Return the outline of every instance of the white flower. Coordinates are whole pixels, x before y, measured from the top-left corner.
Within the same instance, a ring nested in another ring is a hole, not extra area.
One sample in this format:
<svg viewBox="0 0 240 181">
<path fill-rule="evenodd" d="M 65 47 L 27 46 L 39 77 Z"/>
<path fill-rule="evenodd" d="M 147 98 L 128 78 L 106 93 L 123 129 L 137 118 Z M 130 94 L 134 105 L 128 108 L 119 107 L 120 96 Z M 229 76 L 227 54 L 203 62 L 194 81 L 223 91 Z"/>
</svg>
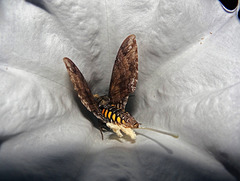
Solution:
<svg viewBox="0 0 240 181">
<path fill-rule="evenodd" d="M 240 89 L 240 45 L 239 22 L 234 14 L 225 12 L 218 1 L 168 1 L 164 0 L 102 1 L 73 0 L 65 1 L 30 1 L 9 0 L 0 2 L 0 119 L 0 179 L 31 180 L 157 180 L 195 180 L 201 178 L 205 180 L 234 180 L 239 169 L 240 147 L 239 139 Z M 108 89 L 113 64 L 119 47 L 123 39 L 130 34 L 136 34 L 139 53 L 139 79 L 135 95 L 130 98 L 127 108 L 138 121 L 146 126 L 175 132 L 181 137 L 177 139 L 146 130 L 136 130 L 136 140 L 133 144 L 127 137 L 119 138 L 111 132 L 105 132 L 103 142 L 98 129 L 91 124 L 97 121 L 81 104 L 75 93 L 62 60 L 63 57 L 69 57 L 78 65 L 94 93 L 105 94 Z"/>
</svg>

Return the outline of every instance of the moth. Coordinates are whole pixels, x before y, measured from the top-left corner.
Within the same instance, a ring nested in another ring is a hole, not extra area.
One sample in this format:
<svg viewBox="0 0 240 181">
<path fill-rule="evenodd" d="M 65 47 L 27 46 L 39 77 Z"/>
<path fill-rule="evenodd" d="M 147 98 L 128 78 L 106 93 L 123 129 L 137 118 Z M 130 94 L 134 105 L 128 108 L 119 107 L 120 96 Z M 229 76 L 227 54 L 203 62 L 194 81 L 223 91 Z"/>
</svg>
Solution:
<svg viewBox="0 0 240 181">
<path fill-rule="evenodd" d="M 125 111 L 125 108 L 130 94 L 135 91 L 138 80 L 138 52 L 136 40 L 136 36 L 132 34 L 127 37 L 123 42 L 120 47 L 118 52 L 116 58 L 113 68 L 112 75 L 110 83 L 108 95 L 100 96 L 97 94 L 93 95 L 84 77 L 80 71 L 74 63 L 67 57 L 63 58 L 63 60 L 68 71 L 71 80 L 73 84 L 74 88 L 77 92 L 82 104 L 108 127 L 120 137 L 122 137 L 124 133 L 134 140 L 136 139 L 136 133 L 132 130 L 139 128 L 139 123 L 135 119 L 135 118 Z M 158 130 L 153 129 L 149 128 L 141 128 L 144 129 L 149 129 L 173 136 L 173 137 L 177 137 L 176 135 Z"/>
</svg>

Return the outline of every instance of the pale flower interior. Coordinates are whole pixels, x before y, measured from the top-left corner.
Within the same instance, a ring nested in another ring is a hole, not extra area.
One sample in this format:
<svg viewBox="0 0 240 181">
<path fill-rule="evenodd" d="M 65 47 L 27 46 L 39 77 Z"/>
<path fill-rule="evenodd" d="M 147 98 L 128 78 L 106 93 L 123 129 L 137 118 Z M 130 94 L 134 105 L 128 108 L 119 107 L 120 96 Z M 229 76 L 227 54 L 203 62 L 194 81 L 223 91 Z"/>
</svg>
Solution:
<svg viewBox="0 0 240 181">
<path fill-rule="evenodd" d="M 239 21 L 237 17 L 237 11 L 227 12 L 218 0 L 172 1 L 163 0 L 107 1 L 97 1 L 77 0 L 62 1 L 9 0 L 0 2 L 0 95 L 0 178 L 6 180 L 149 180 L 238 180 L 240 175 L 240 140 L 239 136 L 240 128 L 239 116 L 240 112 L 240 46 Z M 139 52 L 139 78 L 136 91 L 130 96 L 127 109 L 142 126 L 173 132 L 179 135 L 178 139 L 149 130 L 135 130 L 136 134 L 128 130 L 117 128 L 137 139 L 133 142 L 126 136 L 119 138 L 114 132 L 104 132 L 104 141 L 98 129 L 97 120 L 81 103 L 74 91 L 65 67 L 62 61 L 63 57 L 69 57 L 76 63 L 86 79 L 93 93 L 101 95 L 107 94 L 113 65 L 120 43 L 130 34 L 135 34 Z"/>
</svg>

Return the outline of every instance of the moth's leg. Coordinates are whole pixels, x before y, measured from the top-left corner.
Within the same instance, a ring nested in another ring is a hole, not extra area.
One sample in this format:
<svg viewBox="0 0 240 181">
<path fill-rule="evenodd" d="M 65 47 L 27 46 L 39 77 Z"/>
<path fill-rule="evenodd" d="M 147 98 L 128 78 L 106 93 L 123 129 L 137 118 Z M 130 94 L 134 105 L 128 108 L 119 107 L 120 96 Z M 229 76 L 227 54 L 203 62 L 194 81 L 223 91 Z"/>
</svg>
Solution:
<svg viewBox="0 0 240 181">
<path fill-rule="evenodd" d="M 98 124 L 99 130 L 101 134 L 102 140 L 104 140 L 104 136 L 103 133 L 105 130 L 106 132 L 108 128 L 104 122 L 101 121 L 103 120 L 98 120 Z"/>
<path fill-rule="evenodd" d="M 104 140 L 103 132 L 102 127 L 99 127 L 99 128 L 101 135 L 102 140 Z"/>
</svg>

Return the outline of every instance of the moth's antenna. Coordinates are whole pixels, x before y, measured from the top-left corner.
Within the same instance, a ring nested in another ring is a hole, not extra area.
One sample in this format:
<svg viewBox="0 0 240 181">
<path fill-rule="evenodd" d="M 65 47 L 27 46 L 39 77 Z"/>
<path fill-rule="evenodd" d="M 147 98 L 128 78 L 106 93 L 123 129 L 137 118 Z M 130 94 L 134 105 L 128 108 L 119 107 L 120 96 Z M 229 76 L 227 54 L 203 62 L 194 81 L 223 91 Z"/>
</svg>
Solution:
<svg viewBox="0 0 240 181">
<path fill-rule="evenodd" d="M 171 136 L 175 138 L 178 138 L 179 136 L 173 133 L 168 132 L 160 130 L 159 130 L 152 128 L 142 127 L 138 127 L 140 128 L 133 128 L 136 129 L 145 129 L 157 132 L 163 134 Z"/>
</svg>

